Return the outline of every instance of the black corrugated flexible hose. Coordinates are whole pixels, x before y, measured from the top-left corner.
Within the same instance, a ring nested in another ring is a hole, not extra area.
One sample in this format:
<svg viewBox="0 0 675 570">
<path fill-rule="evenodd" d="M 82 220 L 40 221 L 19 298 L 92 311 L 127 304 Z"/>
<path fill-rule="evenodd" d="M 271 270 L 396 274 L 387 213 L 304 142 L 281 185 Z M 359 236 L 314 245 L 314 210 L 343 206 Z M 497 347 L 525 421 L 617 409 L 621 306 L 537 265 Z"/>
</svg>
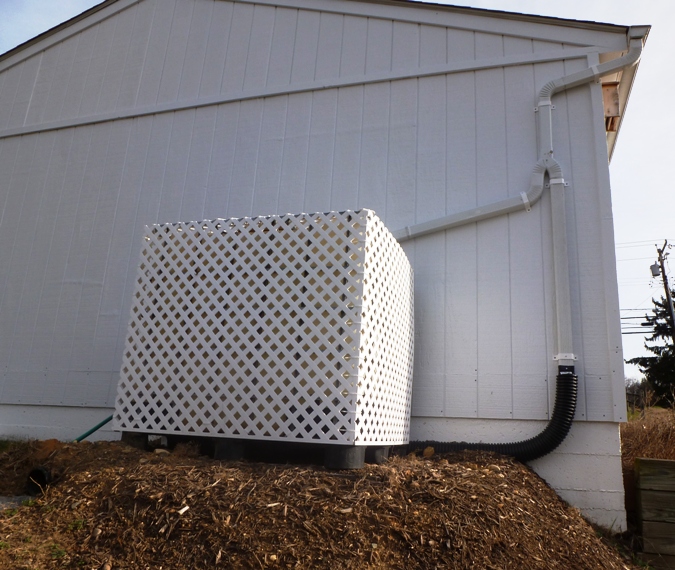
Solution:
<svg viewBox="0 0 675 570">
<path fill-rule="evenodd" d="M 559 366 L 556 384 L 556 397 L 552 415 L 545 429 L 537 435 L 529 439 L 517 442 L 507 443 L 479 443 L 459 442 L 413 441 L 408 446 L 409 451 L 421 450 L 432 446 L 436 453 L 454 452 L 466 450 L 489 451 L 512 457 L 522 462 L 527 462 L 544 456 L 556 449 L 567 436 L 571 428 L 575 413 L 577 397 L 578 378 L 575 373 L 574 366 Z"/>
</svg>

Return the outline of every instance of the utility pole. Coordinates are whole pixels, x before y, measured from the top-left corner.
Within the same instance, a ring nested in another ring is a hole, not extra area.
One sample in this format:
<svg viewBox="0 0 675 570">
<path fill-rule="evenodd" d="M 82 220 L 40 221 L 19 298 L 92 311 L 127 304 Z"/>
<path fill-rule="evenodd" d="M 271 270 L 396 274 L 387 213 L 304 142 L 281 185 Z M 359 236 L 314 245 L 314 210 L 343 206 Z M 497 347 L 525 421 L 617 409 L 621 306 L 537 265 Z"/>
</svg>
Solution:
<svg viewBox="0 0 675 570">
<path fill-rule="evenodd" d="M 658 258 L 658 265 L 663 282 L 668 306 L 668 313 L 670 318 L 671 334 L 673 342 L 673 346 L 675 347 L 675 314 L 673 306 L 673 302 L 664 263 L 668 254 L 664 253 L 667 246 L 667 240 L 665 240 L 663 246 L 659 249 L 657 246 Z M 652 266 L 652 276 L 658 276 L 658 269 Z"/>
</svg>

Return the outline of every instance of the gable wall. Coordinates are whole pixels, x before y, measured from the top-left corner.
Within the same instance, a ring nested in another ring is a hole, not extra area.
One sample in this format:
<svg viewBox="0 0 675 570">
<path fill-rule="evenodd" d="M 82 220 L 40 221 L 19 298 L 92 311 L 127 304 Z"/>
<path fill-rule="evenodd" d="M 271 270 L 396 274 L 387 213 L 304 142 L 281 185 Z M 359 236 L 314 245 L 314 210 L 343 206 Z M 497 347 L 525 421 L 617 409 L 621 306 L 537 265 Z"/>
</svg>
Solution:
<svg viewBox="0 0 675 570">
<path fill-rule="evenodd" d="M 9 268 L 0 275 L 0 403 L 109 406 L 113 403 L 143 225 L 168 221 L 366 207 L 374 209 L 391 230 L 518 194 L 527 189 L 537 152 L 534 106 L 538 89 L 548 80 L 589 66 L 577 50 L 604 51 L 626 45 L 623 35 L 574 30 L 565 44 L 559 28 L 397 7 L 394 20 L 385 18 L 386 6 L 326 1 L 324 11 L 218 0 L 120 1 L 121 10 L 69 37 L 53 37 L 51 46 L 19 62 L 16 56 L 0 63 L 0 166 L 8 183 L 0 188 L 0 266 Z M 555 378 L 549 200 L 546 194 L 530 213 L 523 212 L 423 238 L 404 245 L 416 271 L 416 349 L 414 415 L 418 417 L 547 419 L 552 403 Z M 568 205 L 575 335 L 581 385 L 578 419 L 620 420 L 625 409 L 615 387 L 622 382 L 609 192 L 598 85 L 556 96 L 555 149 L 570 184 Z M 523 56 L 521 65 L 414 77 L 419 71 L 442 65 L 465 66 Z M 576 58 L 528 64 L 527 58 L 566 50 Z M 358 85 L 378 73 L 393 73 L 397 78 Z M 315 87 L 287 94 L 283 91 L 306 85 Z M 562 41 L 534 39 L 547 34 Z M 413 18 L 438 24 L 411 24 Z"/>
<path fill-rule="evenodd" d="M 476 31 L 465 27 L 483 19 L 457 17 L 453 28 L 377 16 L 379 6 L 371 6 L 374 16 L 358 15 L 221 0 L 197 0 L 164 2 L 120 0 L 118 10 L 96 23 L 79 26 L 60 41 L 22 61 L 19 55 L 0 64 L 0 96 L 5 103 L 0 108 L 0 129 L 7 129 L 166 103 L 191 101 L 264 87 L 287 86 L 309 81 L 362 76 L 384 71 L 405 72 L 427 65 L 480 59 L 509 54 L 556 51 L 562 47 L 573 48 L 577 44 L 526 38 L 508 34 Z M 336 4 L 345 10 L 345 3 Z"/>
</svg>

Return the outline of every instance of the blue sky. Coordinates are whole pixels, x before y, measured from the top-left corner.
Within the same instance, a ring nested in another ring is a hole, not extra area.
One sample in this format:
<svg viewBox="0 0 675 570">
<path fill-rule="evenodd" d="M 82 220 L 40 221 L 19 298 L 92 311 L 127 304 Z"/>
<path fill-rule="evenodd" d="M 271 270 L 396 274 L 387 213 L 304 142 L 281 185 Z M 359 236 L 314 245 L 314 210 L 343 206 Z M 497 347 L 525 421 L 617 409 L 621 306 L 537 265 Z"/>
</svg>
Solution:
<svg viewBox="0 0 675 570">
<path fill-rule="evenodd" d="M 671 73 L 675 51 L 675 35 L 672 31 L 675 20 L 675 2 L 668 0 L 619 1 L 615 0 L 567 0 L 560 2 L 545 0 L 475 0 L 468 2 L 457 0 L 451 4 L 625 25 L 651 24 L 652 27 L 623 123 L 611 166 L 614 217 L 620 300 L 623 317 L 642 314 L 634 309 L 651 310 L 651 297 L 659 297 L 663 291 L 660 280 L 651 278 L 649 267 L 656 258 L 655 244 L 661 245 L 666 237 L 675 245 L 675 195 L 673 179 L 665 168 L 674 160 L 669 140 L 675 129 L 675 114 L 671 111 L 670 97 L 675 91 L 675 75 Z M 0 0 L 0 54 L 97 4 L 99 0 Z M 628 358 L 644 353 L 641 335 L 624 335 L 624 356 Z M 637 370 L 633 367 L 626 367 L 626 376 L 637 376 Z"/>
</svg>

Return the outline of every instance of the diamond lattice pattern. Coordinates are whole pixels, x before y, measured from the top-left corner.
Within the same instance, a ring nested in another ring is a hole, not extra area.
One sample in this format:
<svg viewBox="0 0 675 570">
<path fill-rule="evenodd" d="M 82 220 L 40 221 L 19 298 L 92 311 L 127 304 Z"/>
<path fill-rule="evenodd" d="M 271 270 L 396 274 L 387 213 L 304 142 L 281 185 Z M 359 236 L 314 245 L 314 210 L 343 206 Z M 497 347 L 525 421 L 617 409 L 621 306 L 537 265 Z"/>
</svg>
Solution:
<svg viewBox="0 0 675 570">
<path fill-rule="evenodd" d="M 114 415 L 115 430 L 325 443 L 394 445 L 408 442 L 413 358 L 413 271 L 400 245 L 372 211 L 362 210 L 153 225 L 147 228 L 134 295 Z"/>
</svg>

